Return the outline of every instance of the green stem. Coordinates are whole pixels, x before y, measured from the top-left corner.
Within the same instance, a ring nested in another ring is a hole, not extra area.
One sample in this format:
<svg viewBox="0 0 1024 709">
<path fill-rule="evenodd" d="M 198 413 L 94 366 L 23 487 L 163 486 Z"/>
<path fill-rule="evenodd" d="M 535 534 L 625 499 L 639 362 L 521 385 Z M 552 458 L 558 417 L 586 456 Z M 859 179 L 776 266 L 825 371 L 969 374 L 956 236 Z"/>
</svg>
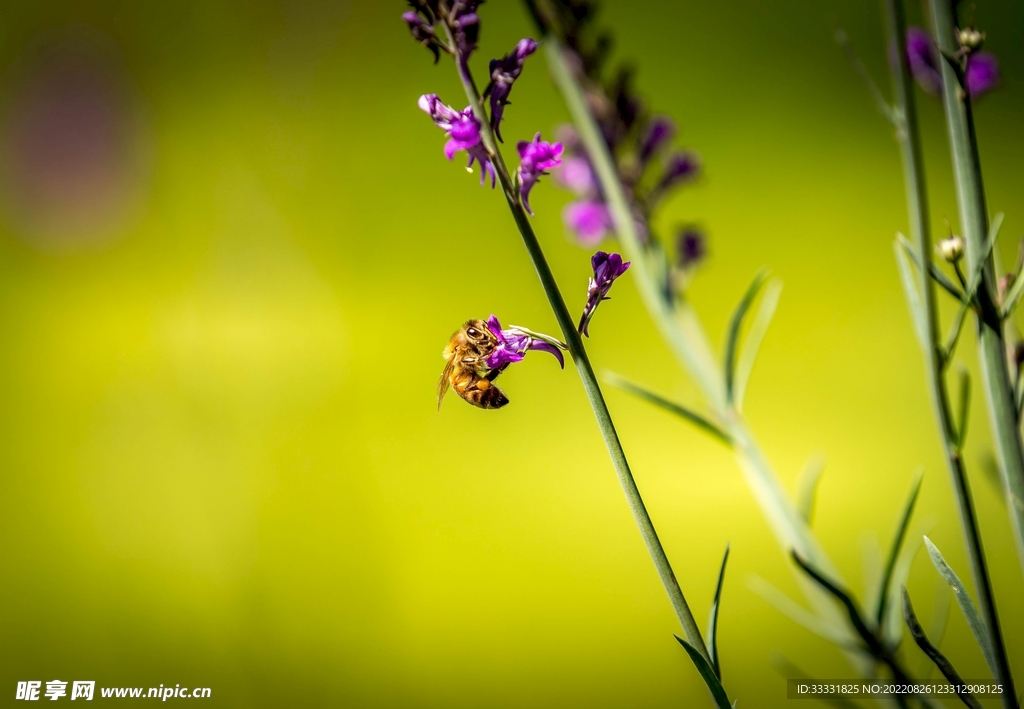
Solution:
<svg viewBox="0 0 1024 709">
<path fill-rule="evenodd" d="M 710 663 L 710 656 L 697 624 L 679 585 L 635 482 L 588 355 L 530 222 L 515 185 L 499 151 L 477 88 L 459 55 L 455 59 L 466 95 L 481 126 L 482 136 L 511 211 L 577 369 L 614 467 L 639 530 L 683 629 L 686 638 Z"/>
<path fill-rule="evenodd" d="M 754 438 L 741 414 L 727 402 L 724 377 L 695 311 L 686 301 L 678 302 L 666 298 L 658 280 L 659 269 L 650 251 L 645 249 L 637 233 L 631 207 L 621 185 L 614 159 L 587 104 L 583 91 L 564 58 L 564 48 L 556 36 L 545 35 L 545 50 L 555 82 L 561 92 L 593 166 L 612 215 L 623 251 L 633 264 L 631 271 L 643 301 L 655 323 L 684 368 L 689 372 L 731 440 L 736 459 L 768 523 L 787 554 L 793 550 L 833 578 L 840 576 L 795 506 Z M 842 632 L 849 634 L 842 616 L 831 598 L 803 576 L 797 575 L 801 585 L 820 616 Z M 855 642 L 851 633 L 850 644 Z"/>
<path fill-rule="evenodd" d="M 1011 387 L 999 309 L 993 297 L 995 272 L 992 256 L 984 251 L 988 233 L 988 221 L 970 99 L 961 86 L 955 70 L 946 60 L 940 59 L 943 81 L 943 98 L 952 155 L 961 225 L 967 247 L 968 270 L 973 273 L 978 262 L 984 259 L 982 280 L 977 291 L 980 358 L 991 423 L 994 433 L 1020 552 L 1024 527 L 1024 510 L 1019 506 L 1024 488 L 1024 450 L 1018 430 L 1018 420 Z M 1013 682 L 967 479 L 961 464 L 952 467 L 961 517 L 982 613 L 992 638 L 996 680 L 1003 685 L 1003 706 L 1019 707 Z M 929 0 L 939 50 L 950 55 L 957 50 L 952 3 L 947 0 Z M 909 76 L 903 48 L 904 30 L 896 25 L 898 50 L 901 59 L 900 80 L 905 84 L 902 94 L 910 96 Z M 922 258 L 929 258 L 925 235 L 920 245 Z M 916 145 L 917 158 L 913 169 L 920 171 L 920 150 Z M 919 190 L 923 194 L 923 179 L 918 176 Z M 950 453 L 950 458 L 959 461 L 959 454 Z M 925 203 L 919 200 L 918 211 L 923 210 Z M 941 427 L 951 431 L 951 421 Z M 934 328 L 935 314 L 929 326 Z M 926 273 L 921 280 L 929 281 Z"/>
</svg>

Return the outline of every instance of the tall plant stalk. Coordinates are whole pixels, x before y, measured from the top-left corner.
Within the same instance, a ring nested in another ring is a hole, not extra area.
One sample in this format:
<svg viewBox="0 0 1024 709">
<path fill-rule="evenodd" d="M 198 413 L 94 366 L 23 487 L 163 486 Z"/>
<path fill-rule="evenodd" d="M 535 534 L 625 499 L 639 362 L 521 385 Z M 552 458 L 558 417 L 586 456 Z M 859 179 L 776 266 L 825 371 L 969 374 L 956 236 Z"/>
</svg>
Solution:
<svg viewBox="0 0 1024 709">
<path fill-rule="evenodd" d="M 544 48 L 556 84 L 562 94 L 595 171 L 612 216 L 622 249 L 633 264 L 634 279 L 646 308 L 682 366 L 688 371 L 727 434 L 741 470 L 775 536 L 787 554 L 792 550 L 822 572 L 838 581 L 840 576 L 781 483 L 737 408 L 728 401 L 724 375 L 714 357 L 712 348 L 696 313 L 686 300 L 674 301 L 667 299 L 658 279 L 657 265 L 642 244 L 628 200 L 620 183 L 614 159 L 588 106 L 583 90 L 566 61 L 564 47 L 557 36 L 546 34 Z M 801 574 L 798 579 L 815 611 L 851 646 L 856 644 L 855 637 L 846 626 L 841 613 L 830 596 Z M 850 658 L 858 668 L 863 667 L 863 660 L 851 654 Z"/>
<path fill-rule="evenodd" d="M 985 248 L 989 227 L 971 100 L 950 62 L 940 58 L 943 87 L 943 100 L 953 161 L 956 191 L 968 266 L 973 271 L 983 259 L 982 279 L 977 295 L 979 313 L 977 319 L 979 353 L 989 419 L 995 440 L 1001 474 L 1020 561 L 1024 568 L 1024 451 L 1007 359 L 1002 316 L 996 297 L 997 287 L 993 253 Z M 941 53 L 951 56 L 960 49 L 955 32 L 954 3 L 930 0 L 935 35 Z"/>
<path fill-rule="evenodd" d="M 1019 551 L 1024 528 L 1024 510 L 1020 505 L 1020 491 L 1024 485 L 1024 457 L 1010 382 L 1000 310 L 994 298 L 995 269 L 991 253 L 985 249 L 989 228 L 970 98 L 949 61 L 940 58 L 943 83 L 943 99 L 953 160 L 956 189 L 969 272 L 982 268 L 976 295 L 979 349 L 989 414 L 997 445 L 1013 523 L 1017 534 Z M 889 0 L 891 21 L 900 60 L 897 75 L 897 96 L 903 110 L 904 124 L 901 138 L 910 210 L 922 266 L 920 272 L 928 314 L 929 339 L 925 348 L 931 386 L 952 476 L 982 613 L 992 640 L 996 680 L 1003 684 L 1003 706 L 1018 707 L 1017 700 L 969 488 L 958 447 L 949 447 L 952 422 L 938 359 L 934 294 L 928 266 L 930 254 L 922 164 L 905 49 L 905 26 L 900 0 Z M 951 57 L 960 47 L 955 38 L 953 4 L 945 0 L 930 0 L 932 19 L 940 51 Z"/>
<path fill-rule="evenodd" d="M 465 93 L 480 124 L 482 139 L 512 213 L 578 372 L 628 504 L 688 642 L 710 663 L 711 658 L 700 631 L 677 580 L 636 484 L 593 369 L 574 320 L 567 307 L 521 201 L 515 184 L 499 150 L 477 87 L 457 50 L 455 61 Z M 449 33 L 449 46 L 458 46 Z"/>
</svg>

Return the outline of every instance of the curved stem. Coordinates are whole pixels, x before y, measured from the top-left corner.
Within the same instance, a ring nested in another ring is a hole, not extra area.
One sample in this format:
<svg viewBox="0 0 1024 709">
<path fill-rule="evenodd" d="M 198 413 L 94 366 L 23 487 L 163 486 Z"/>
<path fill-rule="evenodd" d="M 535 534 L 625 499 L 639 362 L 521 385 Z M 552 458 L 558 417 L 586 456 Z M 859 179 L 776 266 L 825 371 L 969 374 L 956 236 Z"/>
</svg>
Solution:
<svg viewBox="0 0 1024 709">
<path fill-rule="evenodd" d="M 1000 315 L 993 297 L 995 272 L 991 254 L 983 253 L 989 229 L 970 99 L 950 64 L 940 57 L 943 81 L 943 98 L 952 153 L 961 225 L 967 245 L 968 269 L 973 273 L 979 260 L 984 259 L 983 276 L 977 292 L 979 341 L 982 369 L 991 421 L 1019 544 L 1023 518 L 1018 507 L 1018 485 L 1024 485 L 1024 456 L 1009 376 Z M 968 482 L 958 453 L 950 449 L 951 471 L 982 613 L 992 639 L 996 680 L 1003 684 L 1003 703 L 1005 707 L 1019 707 L 1015 691 Z M 950 55 L 955 51 L 953 4 L 945 0 L 930 0 L 932 18 L 940 51 Z M 909 108 L 907 128 L 911 129 L 910 119 L 914 118 L 905 55 L 901 13 L 898 7 L 895 28 L 901 67 L 899 78 L 904 84 L 903 94 Z M 911 217 L 916 221 L 924 221 L 923 178 L 918 174 L 917 216 Z M 922 258 L 929 258 L 926 226 L 919 238 Z M 914 171 L 921 172 L 920 147 L 907 142 L 918 155 L 910 161 Z M 934 329 L 937 317 L 932 303 L 930 349 L 937 347 Z M 925 269 L 921 280 L 927 283 L 925 298 L 931 293 L 930 280 Z M 940 427 L 945 431 L 952 431 L 952 423 L 948 419 Z M 926 355 L 933 359 L 938 354 L 932 350 Z M 916 141 L 915 131 L 907 141 Z M 941 388 L 943 378 L 935 376 Z M 947 402 L 945 418 L 950 419 Z M 908 181 L 908 198 L 912 195 Z"/>
<path fill-rule="evenodd" d="M 592 366 L 573 318 L 570 314 L 524 208 L 515 185 L 499 151 L 477 88 L 461 57 L 456 55 L 455 60 L 466 95 L 481 126 L 482 136 L 511 211 L 577 369 L 629 506 L 664 587 L 678 617 L 688 642 L 710 662 L 710 656 L 699 629 L 680 587 L 637 487 Z"/>
</svg>

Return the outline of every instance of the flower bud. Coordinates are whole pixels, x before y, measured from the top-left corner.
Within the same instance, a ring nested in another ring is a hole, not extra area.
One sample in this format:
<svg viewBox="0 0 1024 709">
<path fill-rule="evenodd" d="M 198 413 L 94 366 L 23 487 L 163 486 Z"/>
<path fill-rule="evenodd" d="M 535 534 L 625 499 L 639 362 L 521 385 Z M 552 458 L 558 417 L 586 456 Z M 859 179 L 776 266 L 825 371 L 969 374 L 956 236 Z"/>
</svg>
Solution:
<svg viewBox="0 0 1024 709">
<path fill-rule="evenodd" d="M 952 235 L 949 237 L 941 240 L 937 245 L 937 249 L 942 258 L 949 263 L 954 263 L 958 261 L 963 257 L 965 245 L 963 240 L 960 236 Z"/>
<path fill-rule="evenodd" d="M 957 34 L 958 40 L 961 46 L 971 51 L 975 51 L 981 48 L 984 43 L 986 37 L 985 33 L 979 31 L 972 27 L 958 30 Z"/>
</svg>

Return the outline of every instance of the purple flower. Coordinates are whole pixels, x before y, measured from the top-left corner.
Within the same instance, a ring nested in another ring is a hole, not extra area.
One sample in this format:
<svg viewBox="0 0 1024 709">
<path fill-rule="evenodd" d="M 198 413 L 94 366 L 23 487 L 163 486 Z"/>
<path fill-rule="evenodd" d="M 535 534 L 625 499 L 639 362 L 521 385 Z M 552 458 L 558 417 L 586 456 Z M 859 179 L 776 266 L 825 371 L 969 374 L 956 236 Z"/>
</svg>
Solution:
<svg viewBox="0 0 1024 709">
<path fill-rule="evenodd" d="M 607 295 L 614 281 L 623 274 L 630 267 L 630 262 L 623 262 L 621 255 L 614 253 L 610 254 L 598 250 L 593 256 L 591 261 L 594 274 L 589 280 L 588 291 L 588 299 L 578 327 L 580 334 L 589 337 L 588 327 L 596 309 L 601 301 L 609 299 Z"/>
<path fill-rule="evenodd" d="M 497 317 L 492 314 L 487 321 L 488 328 L 498 340 L 498 347 L 484 360 L 489 369 L 497 369 L 506 367 L 510 364 L 522 361 L 529 350 L 536 350 L 548 352 L 557 358 L 562 368 L 564 368 L 564 358 L 559 347 L 544 340 L 533 336 L 534 334 L 512 325 L 509 330 L 503 330 Z"/>
<path fill-rule="evenodd" d="M 680 268 L 687 269 L 697 265 L 703 260 L 707 253 L 706 238 L 704 234 L 696 228 L 687 226 L 680 230 L 677 236 L 677 263 Z"/>
<path fill-rule="evenodd" d="M 485 91 L 485 96 L 490 96 L 491 125 L 498 139 L 502 140 L 500 132 L 500 125 L 503 115 L 504 107 L 509 104 L 508 98 L 513 84 L 520 75 L 523 69 L 527 57 L 536 51 L 537 44 L 532 38 L 524 38 L 518 42 L 515 48 L 501 59 L 492 59 L 489 66 L 490 76 L 490 82 Z"/>
<path fill-rule="evenodd" d="M 490 174 L 493 189 L 495 184 L 496 174 L 482 142 L 479 122 L 474 115 L 471 107 L 458 111 L 442 103 L 436 95 L 428 94 L 420 97 L 417 105 L 432 118 L 437 126 L 445 130 L 449 138 L 443 149 L 447 159 L 452 160 L 456 152 L 464 149 L 469 155 L 468 167 L 472 167 L 474 161 L 479 161 L 481 169 L 481 185 Z"/>
<path fill-rule="evenodd" d="M 586 199 L 568 204 L 563 212 L 563 219 L 566 225 L 574 232 L 580 244 L 586 246 L 593 246 L 600 242 L 606 235 L 610 233 L 614 225 L 609 210 L 602 201 Z"/>
<path fill-rule="evenodd" d="M 532 141 L 521 141 L 516 145 L 521 159 L 518 171 L 521 199 L 526 210 L 532 217 L 533 213 L 528 202 L 529 192 L 542 175 L 546 175 L 548 170 L 560 166 L 563 147 L 560 143 L 552 144 L 542 140 L 539 131 Z"/>
<path fill-rule="evenodd" d="M 907 54 L 909 67 L 917 83 L 928 93 L 938 96 L 942 91 L 942 79 L 937 59 L 939 55 L 931 37 L 926 31 L 918 27 L 909 27 L 907 31 Z M 1000 81 L 998 61 L 994 55 L 988 52 L 971 52 L 968 56 L 965 77 L 967 89 L 970 95 L 976 98 L 993 89 Z"/>
<path fill-rule="evenodd" d="M 640 147 L 638 157 L 641 164 L 645 164 L 664 144 L 671 140 L 675 133 L 675 125 L 670 119 L 663 117 L 656 117 L 650 123 Z"/>
<path fill-rule="evenodd" d="M 559 184 L 581 196 L 594 195 L 597 191 L 597 182 L 588 159 L 581 156 L 571 156 L 562 161 L 561 167 L 555 174 L 555 179 Z"/>
<path fill-rule="evenodd" d="M 921 28 L 912 26 L 907 28 L 906 47 L 909 67 L 918 84 L 927 92 L 936 95 L 941 95 L 942 83 L 940 71 L 936 63 L 937 54 L 931 36 Z"/>
<path fill-rule="evenodd" d="M 998 60 L 991 52 L 980 52 L 969 55 L 966 71 L 966 84 L 971 97 L 977 97 L 993 89 L 1000 83 L 999 66 Z"/>
<path fill-rule="evenodd" d="M 699 159 L 695 153 L 689 152 L 677 152 L 667 162 L 664 173 L 659 183 L 660 190 L 666 190 L 678 184 L 695 178 L 699 171 Z"/>
</svg>

